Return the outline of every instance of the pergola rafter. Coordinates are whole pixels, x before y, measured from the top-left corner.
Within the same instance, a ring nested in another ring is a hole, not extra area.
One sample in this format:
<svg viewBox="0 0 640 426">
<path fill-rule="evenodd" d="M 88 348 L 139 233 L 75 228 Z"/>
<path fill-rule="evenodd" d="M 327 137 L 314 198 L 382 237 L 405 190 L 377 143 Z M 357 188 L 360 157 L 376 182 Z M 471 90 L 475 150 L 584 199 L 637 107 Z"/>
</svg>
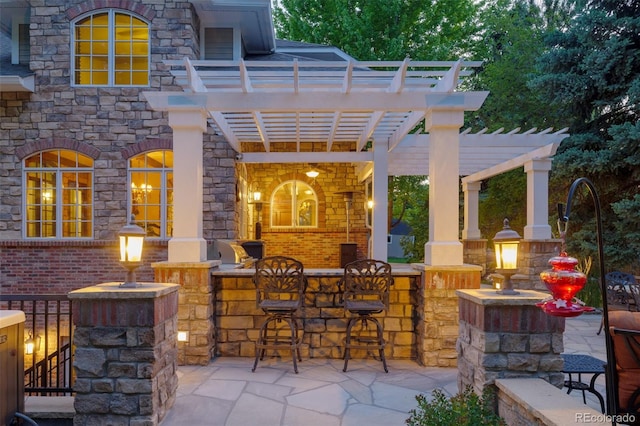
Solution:
<svg viewBox="0 0 640 426">
<path fill-rule="evenodd" d="M 479 180 L 521 165 L 527 174 L 528 214 L 524 238 L 537 239 L 551 238 L 548 223 L 548 173 L 553 155 L 562 139 L 568 136 L 565 129 L 556 132 L 514 129 L 506 133 L 501 129 L 488 133 L 486 128 L 474 134 L 468 129 L 461 132 L 465 112 L 479 109 L 489 92 L 456 92 L 460 80 L 470 75 L 480 62 L 383 61 L 369 62 L 343 61 L 185 61 L 165 62 L 185 92 L 144 92 L 153 110 L 167 111 L 180 150 L 174 153 L 175 195 L 174 210 L 176 226 L 169 248 L 170 260 L 190 261 L 203 256 L 202 229 L 190 222 L 193 211 L 187 207 L 202 204 L 202 194 L 188 195 L 193 189 L 202 187 L 202 175 L 193 165 L 202 162 L 202 132 L 208 120 L 217 132 L 224 135 L 232 148 L 243 155 L 237 161 L 248 163 L 351 163 L 360 181 L 372 179 L 374 204 L 371 237 L 372 257 L 386 258 L 388 175 L 430 175 L 430 236 L 425 248 L 425 265 L 461 265 L 463 254 L 459 237 L 458 196 L 462 175 L 465 197 L 464 238 L 480 238 L 477 220 Z M 426 123 L 422 133 L 414 131 L 423 119 Z"/>
</svg>

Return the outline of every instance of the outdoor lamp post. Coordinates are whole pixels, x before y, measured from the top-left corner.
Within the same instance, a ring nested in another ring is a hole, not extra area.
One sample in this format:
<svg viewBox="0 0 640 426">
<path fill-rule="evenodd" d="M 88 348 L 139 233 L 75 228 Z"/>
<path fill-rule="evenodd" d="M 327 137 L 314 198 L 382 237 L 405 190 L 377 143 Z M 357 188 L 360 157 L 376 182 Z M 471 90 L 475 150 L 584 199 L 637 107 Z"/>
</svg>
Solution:
<svg viewBox="0 0 640 426">
<path fill-rule="evenodd" d="M 127 224 L 119 231 L 120 249 L 120 261 L 125 269 L 128 271 L 125 282 L 120 285 L 121 288 L 133 288 L 137 287 L 135 271 L 140 265 L 145 231 L 139 226 L 132 224 Z"/>
<path fill-rule="evenodd" d="M 504 276 L 504 280 L 502 288 L 496 292 L 503 295 L 515 295 L 520 293 L 513 289 L 513 285 L 511 281 L 511 276 L 517 272 L 518 249 L 521 236 L 515 231 L 510 228 L 509 221 L 506 217 L 503 223 L 504 225 L 501 231 L 497 232 L 493 239 L 495 248 L 496 266 L 496 272 Z"/>
</svg>

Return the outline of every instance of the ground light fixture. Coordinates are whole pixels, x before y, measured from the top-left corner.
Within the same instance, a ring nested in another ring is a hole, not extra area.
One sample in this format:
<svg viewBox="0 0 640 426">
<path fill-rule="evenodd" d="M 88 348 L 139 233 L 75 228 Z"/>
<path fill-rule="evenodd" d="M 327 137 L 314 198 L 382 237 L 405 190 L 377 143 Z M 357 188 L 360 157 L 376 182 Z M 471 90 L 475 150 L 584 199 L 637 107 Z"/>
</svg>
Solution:
<svg viewBox="0 0 640 426">
<path fill-rule="evenodd" d="M 132 224 L 127 224 L 119 231 L 120 253 L 120 262 L 127 271 L 126 280 L 119 286 L 122 288 L 134 288 L 138 286 L 136 282 L 135 270 L 141 265 L 141 260 L 145 231 L 139 226 Z"/>
<path fill-rule="evenodd" d="M 495 248 L 496 266 L 496 272 L 505 277 L 501 289 L 497 290 L 497 294 L 508 295 L 515 295 L 520 293 L 513 289 L 513 285 L 511 281 L 511 276 L 517 273 L 517 268 L 518 252 L 521 236 L 509 226 L 509 221 L 506 217 L 503 222 L 503 229 L 495 234 L 493 239 Z"/>
</svg>

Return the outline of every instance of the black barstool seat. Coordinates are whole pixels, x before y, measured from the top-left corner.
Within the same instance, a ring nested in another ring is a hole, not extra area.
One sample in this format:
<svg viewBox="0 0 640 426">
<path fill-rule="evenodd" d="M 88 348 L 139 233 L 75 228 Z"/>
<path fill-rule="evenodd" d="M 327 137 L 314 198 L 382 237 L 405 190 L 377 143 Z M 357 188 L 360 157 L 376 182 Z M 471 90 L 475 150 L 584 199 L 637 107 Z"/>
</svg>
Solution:
<svg viewBox="0 0 640 426">
<path fill-rule="evenodd" d="M 344 287 L 343 298 L 345 310 L 351 314 L 347 326 L 346 333 L 343 371 L 346 372 L 352 349 L 377 350 L 383 365 L 384 371 L 388 372 L 384 350 L 386 344 L 383 334 L 383 327 L 380 321 L 372 315 L 382 313 L 388 309 L 390 287 L 393 283 L 390 264 L 385 262 L 372 259 L 356 260 L 345 265 L 343 278 L 341 283 Z M 371 335 L 368 331 L 369 324 L 375 325 L 375 335 Z M 354 335 L 354 326 L 360 322 L 360 330 Z"/>
<path fill-rule="evenodd" d="M 256 271 L 254 277 L 254 282 L 256 286 L 256 304 L 267 316 L 261 326 L 256 346 L 256 355 L 252 371 L 256 370 L 258 362 L 264 358 L 266 350 L 271 349 L 275 350 L 290 349 L 295 373 L 298 373 L 297 362 L 302 360 L 300 352 L 302 341 L 302 329 L 298 324 L 297 312 L 302 306 L 306 281 L 304 276 L 302 263 L 293 258 L 282 256 L 272 256 L 258 260 L 255 265 Z"/>
</svg>

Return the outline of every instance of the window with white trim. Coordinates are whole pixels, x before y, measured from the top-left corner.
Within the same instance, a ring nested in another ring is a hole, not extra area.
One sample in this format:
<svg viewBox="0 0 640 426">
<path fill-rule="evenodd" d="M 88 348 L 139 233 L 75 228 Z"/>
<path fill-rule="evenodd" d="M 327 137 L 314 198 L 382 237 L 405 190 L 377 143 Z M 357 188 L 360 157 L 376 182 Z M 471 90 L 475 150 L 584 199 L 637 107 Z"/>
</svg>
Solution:
<svg viewBox="0 0 640 426">
<path fill-rule="evenodd" d="M 170 149 L 146 152 L 133 157 L 129 161 L 129 191 L 130 209 L 133 223 L 143 228 L 146 232 L 147 237 L 165 239 L 171 238 L 173 231 L 173 153 Z"/>
<path fill-rule="evenodd" d="M 270 227 L 318 227 L 318 202 L 316 193 L 311 186 L 304 182 L 296 180 L 292 180 L 283 183 L 276 188 L 271 197 L 270 208 L 271 214 Z"/>
<path fill-rule="evenodd" d="M 86 86 L 148 86 L 150 65 L 149 23 L 141 18 L 122 10 L 108 9 L 98 11 L 82 17 L 74 22 L 72 26 L 72 84 Z"/>
<path fill-rule="evenodd" d="M 77 152 L 69 150 L 50 150 L 34 154 L 24 160 L 23 174 L 25 191 L 24 196 L 25 205 L 24 234 L 25 238 L 52 238 L 56 239 L 77 238 L 92 238 L 93 232 L 93 159 Z"/>
</svg>

